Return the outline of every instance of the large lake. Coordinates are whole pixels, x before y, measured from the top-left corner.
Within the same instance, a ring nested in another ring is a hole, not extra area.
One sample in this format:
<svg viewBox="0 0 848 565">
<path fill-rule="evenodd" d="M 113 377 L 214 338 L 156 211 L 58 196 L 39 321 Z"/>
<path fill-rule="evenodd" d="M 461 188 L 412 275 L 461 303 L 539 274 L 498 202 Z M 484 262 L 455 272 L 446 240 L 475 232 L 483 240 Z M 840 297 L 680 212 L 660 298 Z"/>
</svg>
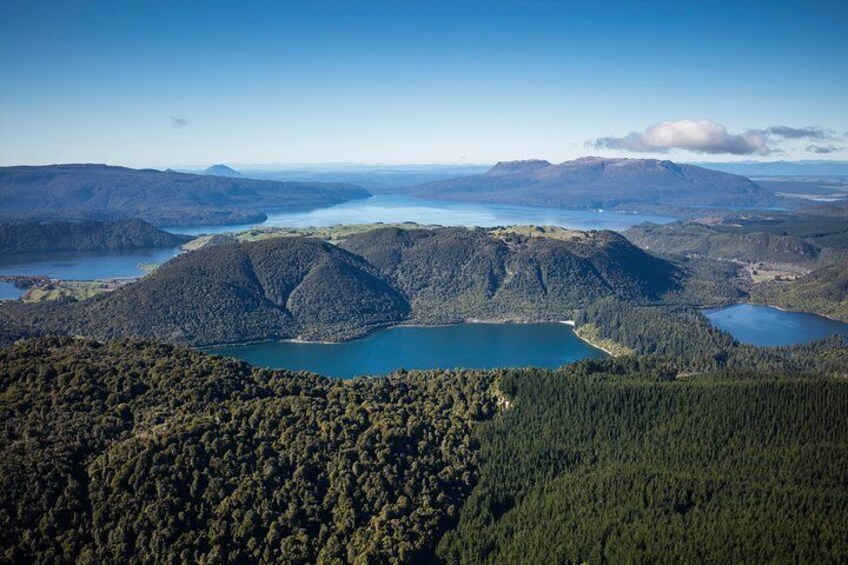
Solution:
<svg viewBox="0 0 848 565">
<path fill-rule="evenodd" d="M 268 220 L 258 225 L 290 227 L 327 226 L 340 224 L 387 223 L 413 222 L 451 226 L 492 226 L 521 224 L 554 225 L 577 229 L 598 229 L 623 230 L 635 224 L 647 221 L 665 223 L 675 219 L 670 217 L 612 212 L 579 211 L 554 208 L 432 201 L 405 196 L 381 195 L 365 199 L 358 199 L 334 206 L 305 211 L 270 213 Z M 39 275 L 58 279 L 85 280 L 136 277 L 144 274 L 141 264 L 159 265 L 178 254 L 178 248 L 97 253 L 83 252 L 44 253 L 0 256 L 0 275 Z M 221 233 L 246 230 L 257 224 L 206 226 L 186 228 L 166 228 L 169 232 L 182 234 Z"/>
<path fill-rule="evenodd" d="M 402 368 L 408 369 L 525 367 L 529 366 L 553 368 L 582 359 L 604 357 L 605 353 L 577 337 L 569 325 L 555 323 L 533 324 L 464 324 L 436 327 L 399 327 L 382 330 L 363 339 L 337 344 L 274 342 L 237 346 L 209 348 L 204 351 L 242 359 L 256 366 L 311 371 L 327 376 L 349 378 L 358 375 L 380 375 Z"/>
<path fill-rule="evenodd" d="M 767 306 L 760 306 L 745 304 L 739 304 L 730 307 L 706 310 L 703 312 L 713 325 L 729 333 L 740 342 L 760 346 L 773 346 L 799 344 L 836 334 L 848 335 L 848 324 L 808 313 L 790 312 Z"/>
<path fill-rule="evenodd" d="M 89 280 L 113 278 L 129 278 L 143 275 L 145 271 L 141 268 L 142 264 L 161 264 L 178 254 L 178 248 L 140 250 L 105 252 L 80 252 L 34 253 L 0 256 L 0 275 L 28 275 L 70 280 Z"/>
<path fill-rule="evenodd" d="M 353 200 L 333 206 L 305 211 L 269 213 L 266 221 L 260 224 L 250 224 L 231 226 L 205 226 L 182 228 L 165 228 L 170 232 L 190 235 L 220 233 L 245 230 L 256 225 L 286 227 L 318 227 L 342 224 L 389 223 L 411 222 L 449 226 L 481 226 L 486 227 L 508 225 L 553 225 L 576 229 L 603 229 L 621 231 L 633 225 L 647 221 L 658 223 L 667 223 L 676 219 L 672 217 L 604 211 L 571 210 L 556 208 L 428 200 L 402 195 L 378 195 L 370 198 Z"/>
</svg>

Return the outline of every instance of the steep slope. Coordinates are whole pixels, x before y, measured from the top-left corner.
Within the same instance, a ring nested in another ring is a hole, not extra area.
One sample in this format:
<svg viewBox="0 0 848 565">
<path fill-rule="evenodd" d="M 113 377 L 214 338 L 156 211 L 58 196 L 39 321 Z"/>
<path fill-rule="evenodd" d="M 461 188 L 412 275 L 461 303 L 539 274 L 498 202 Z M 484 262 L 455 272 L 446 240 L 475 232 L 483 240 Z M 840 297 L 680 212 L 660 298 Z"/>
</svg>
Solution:
<svg viewBox="0 0 848 565">
<path fill-rule="evenodd" d="M 115 222 L 98 222 L 94 221 L 10 224 L 0 225 L 0 254 L 58 251 L 106 251 L 128 249 L 174 247 L 193 239 L 188 236 L 177 235 L 162 231 L 142 220 L 134 219 Z"/>
<path fill-rule="evenodd" d="M 375 270 L 360 258 L 322 241 L 305 238 L 279 238 L 255 243 L 222 245 L 184 254 L 167 263 L 139 282 L 83 302 L 49 305 L 13 305 L 14 319 L 23 320 L 47 332 L 74 333 L 105 339 L 130 336 L 201 345 L 302 337 L 308 339 L 344 339 L 359 336 L 375 327 L 404 320 L 410 312 L 404 298 L 379 277 Z"/>
<path fill-rule="evenodd" d="M 261 221 L 266 217 L 264 211 L 273 208 L 313 207 L 331 205 L 351 199 L 369 197 L 368 191 L 354 185 L 267 181 L 149 170 L 141 170 L 93 164 L 70 164 L 38 167 L 22 166 L 0 168 L 0 221 L 91 219 L 109 220 L 139 217 L 156 225 L 186 225 L 232 223 Z"/>
<path fill-rule="evenodd" d="M 385 228 L 351 236 L 342 243 L 343 247 L 362 256 L 382 271 L 410 300 L 417 319 L 440 322 L 471 318 L 504 318 L 561 319 L 574 309 L 603 296 L 614 296 L 634 300 L 654 298 L 678 285 L 680 273 L 670 264 L 640 251 L 621 236 L 612 232 L 585 233 L 581 238 L 567 241 L 549 238 L 514 235 L 503 238 L 494 237 L 486 231 L 449 228 L 434 230 L 408 230 Z"/>
<path fill-rule="evenodd" d="M 587 157 L 554 165 L 546 161 L 528 161 L 500 162 L 484 174 L 415 186 L 409 191 L 423 197 L 520 204 L 582 208 L 610 208 L 640 205 L 712 207 L 751 206 L 775 202 L 772 192 L 763 189 L 747 178 L 695 166 L 651 159 L 608 159 L 597 157 Z"/>
</svg>

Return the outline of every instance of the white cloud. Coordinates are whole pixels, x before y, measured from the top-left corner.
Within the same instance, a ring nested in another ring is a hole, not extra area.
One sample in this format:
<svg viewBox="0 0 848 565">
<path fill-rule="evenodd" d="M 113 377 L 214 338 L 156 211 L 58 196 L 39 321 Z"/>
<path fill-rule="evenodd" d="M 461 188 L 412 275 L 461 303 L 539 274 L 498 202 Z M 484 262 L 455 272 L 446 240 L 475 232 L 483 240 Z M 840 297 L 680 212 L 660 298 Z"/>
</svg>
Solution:
<svg viewBox="0 0 848 565">
<path fill-rule="evenodd" d="M 787 126 L 774 126 L 764 129 L 748 129 L 741 133 L 730 133 L 724 125 L 708 120 L 681 119 L 673 121 L 663 121 L 648 128 L 643 132 L 634 132 L 622 137 L 601 137 L 590 144 L 597 148 L 625 150 L 635 152 L 665 153 L 674 149 L 686 150 L 698 153 L 745 155 L 766 155 L 782 152 L 777 144 L 786 139 L 795 140 L 799 139 L 824 140 L 832 138 L 833 132 L 814 126 L 795 128 Z"/>
</svg>

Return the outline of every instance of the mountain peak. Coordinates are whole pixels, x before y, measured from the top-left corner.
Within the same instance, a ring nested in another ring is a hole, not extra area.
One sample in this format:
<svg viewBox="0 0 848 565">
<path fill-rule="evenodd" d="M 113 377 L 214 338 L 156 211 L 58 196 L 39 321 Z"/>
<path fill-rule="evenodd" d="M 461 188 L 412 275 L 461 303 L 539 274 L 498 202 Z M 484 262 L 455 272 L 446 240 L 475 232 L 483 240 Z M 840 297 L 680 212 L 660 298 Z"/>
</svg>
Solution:
<svg viewBox="0 0 848 565">
<path fill-rule="evenodd" d="M 548 160 L 530 159 L 528 160 L 501 161 L 496 164 L 488 171 L 484 174 L 492 176 L 514 174 L 525 174 L 539 171 L 553 166 Z"/>
<path fill-rule="evenodd" d="M 222 164 L 217 164 L 209 167 L 200 173 L 204 175 L 224 177 L 235 178 L 243 178 L 242 174 L 229 166 Z"/>
</svg>

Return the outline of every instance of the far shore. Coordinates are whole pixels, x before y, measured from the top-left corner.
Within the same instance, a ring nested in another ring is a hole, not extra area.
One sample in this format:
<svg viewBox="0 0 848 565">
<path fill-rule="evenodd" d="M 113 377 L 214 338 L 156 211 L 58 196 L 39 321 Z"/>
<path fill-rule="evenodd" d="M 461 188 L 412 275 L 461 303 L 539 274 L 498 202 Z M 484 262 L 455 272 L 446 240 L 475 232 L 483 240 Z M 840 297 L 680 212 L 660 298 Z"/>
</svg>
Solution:
<svg viewBox="0 0 848 565">
<path fill-rule="evenodd" d="M 579 335 L 576 330 L 576 322 L 572 320 L 540 320 L 509 318 L 505 319 L 487 319 L 469 318 L 458 322 L 438 324 L 412 323 L 405 323 L 381 326 L 373 328 L 363 335 L 348 339 L 336 341 L 318 340 L 310 340 L 299 337 L 279 339 L 255 340 L 241 342 L 192 346 L 197 349 L 203 350 L 254 345 L 277 342 L 310 345 L 337 345 L 367 338 L 382 330 L 407 327 L 414 328 L 432 328 L 445 327 L 468 324 L 563 324 L 571 327 L 575 336 L 596 349 L 601 350 L 612 357 L 616 356 L 607 349 Z"/>
</svg>

